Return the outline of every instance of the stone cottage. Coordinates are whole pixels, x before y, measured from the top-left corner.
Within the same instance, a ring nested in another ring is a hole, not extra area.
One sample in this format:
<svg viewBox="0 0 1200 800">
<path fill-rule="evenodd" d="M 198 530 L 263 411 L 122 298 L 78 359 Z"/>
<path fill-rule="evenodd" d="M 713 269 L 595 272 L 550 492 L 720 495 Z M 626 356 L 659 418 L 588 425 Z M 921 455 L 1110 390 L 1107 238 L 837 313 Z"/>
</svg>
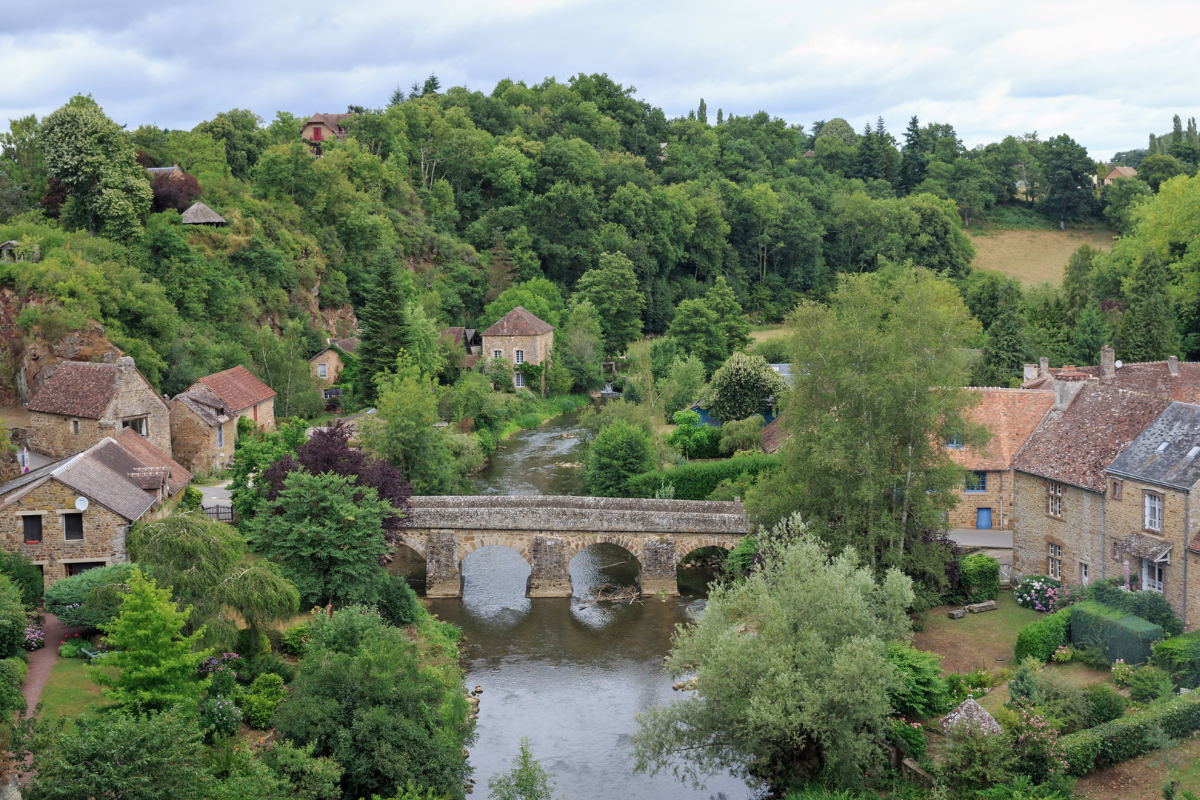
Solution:
<svg viewBox="0 0 1200 800">
<path fill-rule="evenodd" d="M 1012 525 L 1014 477 L 1012 463 L 1017 453 L 1054 402 L 1053 392 L 1000 388 L 974 388 L 968 390 L 979 396 L 979 403 L 968 412 L 969 420 L 985 427 L 993 434 L 987 446 L 981 448 L 965 447 L 955 438 L 947 443 L 952 460 L 967 470 L 963 486 L 958 489 L 958 505 L 949 514 L 949 527 L 960 529 L 1010 529 Z"/>
<path fill-rule="evenodd" d="M 253 420 L 257 425 L 271 430 L 274 426 L 273 399 L 277 394 L 242 366 L 202 378 L 171 400 L 171 438 L 175 458 L 195 473 L 226 468 L 232 459 L 238 420 L 243 417 Z"/>
<path fill-rule="evenodd" d="M 0 487 L 0 541 L 7 552 L 21 552 L 41 568 L 45 587 L 91 568 L 127 561 L 126 535 L 132 522 L 160 516 L 166 503 L 184 489 L 192 476 L 144 438 L 126 429 L 115 438 L 108 437 L 77 454 L 25 474 Z"/>
<path fill-rule="evenodd" d="M 302 127 L 300 137 L 307 141 L 319 143 L 323 141 L 336 140 L 340 141 L 345 139 L 346 133 L 345 123 L 355 115 L 351 113 L 317 113 L 307 120 Z"/>
<path fill-rule="evenodd" d="M 1109 551 L 1113 537 L 1124 538 L 1107 528 L 1108 467 L 1170 404 L 1170 399 L 1103 385 L 1100 380 L 1074 370 L 1062 370 L 1054 382 L 1054 402 L 1013 460 L 1014 480 L 1012 524 L 1014 532 L 1013 571 L 1017 578 L 1039 573 L 1068 583 L 1086 583 L 1097 577 L 1111 577 Z"/>
<path fill-rule="evenodd" d="M 339 377 L 344 367 L 344 363 L 337 348 L 331 346 L 325 348 L 309 359 L 311 375 L 321 387 L 326 387 L 338 382 Z"/>
<path fill-rule="evenodd" d="M 518 305 L 511 311 L 481 334 L 483 356 L 492 359 L 506 359 L 515 366 L 525 363 L 538 365 L 549 361 L 553 343 L 553 327 Z M 514 376 L 514 383 L 517 388 L 525 387 L 524 377 L 517 371 Z"/>
<path fill-rule="evenodd" d="M 119 357 L 112 363 L 62 362 L 29 403 L 29 449 L 53 458 L 63 458 L 80 452 L 125 429 L 133 430 L 168 456 L 172 454 L 168 405 L 144 376 L 138 371 L 131 357 Z"/>
</svg>

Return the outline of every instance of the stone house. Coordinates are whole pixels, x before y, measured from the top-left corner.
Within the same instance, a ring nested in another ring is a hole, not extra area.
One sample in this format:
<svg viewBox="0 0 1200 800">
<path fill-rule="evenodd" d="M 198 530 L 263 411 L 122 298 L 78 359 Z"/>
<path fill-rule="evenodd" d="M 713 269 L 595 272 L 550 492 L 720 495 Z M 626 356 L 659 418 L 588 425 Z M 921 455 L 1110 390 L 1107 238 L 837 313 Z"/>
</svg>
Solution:
<svg viewBox="0 0 1200 800">
<path fill-rule="evenodd" d="M 483 357 L 494 359 L 506 359 L 515 366 L 525 363 L 538 365 L 549 361 L 553 344 L 553 327 L 535 316 L 519 305 L 491 326 L 481 334 Z M 519 389 L 525 386 L 524 377 L 517 371 L 514 375 L 514 384 Z"/>
<path fill-rule="evenodd" d="M 310 367 L 312 376 L 321 387 L 326 387 L 338 382 L 339 377 L 344 367 L 344 363 L 337 348 L 331 346 L 325 348 L 309 359 Z"/>
<path fill-rule="evenodd" d="M 1104 554 L 1108 557 L 1107 576 L 1122 576 L 1128 562 L 1131 581 L 1142 589 L 1163 593 L 1189 630 L 1199 626 L 1194 622 L 1190 625 L 1186 610 L 1200 599 L 1200 572 L 1188 584 L 1188 561 L 1195 571 L 1200 565 L 1200 536 L 1196 536 L 1200 509 L 1193 509 L 1190 496 L 1200 484 L 1200 405 L 1173 402 L 1109 465 L 1105 528 L 1109 547 Z"/>
<path fill-rule="evenodd" d="M 107 437 L 82 452 L 30 472 L 0 486 L 0 542 L 6 551 L 23 553 L 41 569 L 45 586 L 94 567 L 127 561 L 126 535 L 132 522 L 160 517 L 169 501 L 185 488 L 192 475 L 138 434 L 125 430 L 115 438 Z"/>
<path fill-rule="evenodd" d="M 1077 371 L 1063 370 L 1055 378 L 1053 403 L 1013 460 L 1014 477 L 1012 524 L 1014 532 L 1013 571 L 1015 577 L 1040 574 L 1070 583 L 1086 583 L 1095 578 L 1111 577 L 1109 551 L 1112 536 L 1106 526 L 1109 465 L 1171 404 L 1169 399 L 1103 385 L 1100 380 Z"/>
<path fill-rule="evenodd" d="M 341 141 L 345 139 L 346 133 L 344 122 L 355 115 L 349 113 L 337 114 L 327 114 L 317 113 L 304 123 L 300 134 L 302 139 L 312 142 L 321 142 L 335 139 Z"/>
<path fill-rule="evenodd" d="M 63 458 L 80 452 L 110 436 L 114 437 L 124 429 L 131 429 L 169 456 L 172 452 L 168 405 L 136 367 L 132 357 L 119 357 L 112 363 L 61 362 L 29 404 L 29 449 L 53 458 Z"/>
<path fill-rule="evenodd" d="M 191 471 L 200 472 L 226 468 L 232 459 L 239 418 L 252 419 L 258 426 L 268 429 L 274 428 L 273 399 L 276 393 L 241 366 L 199 379 L 171 401 L 171 436 L 174 456 Z"/>
<path fill-rule="evenodd" d="M 968 390 L 978 395 L 980 402 L 969 411 L 968 420 L 987 428 L 993 436 L 985 448 L 965 447 L 956 438 L 947 443 L 951 459 L 967 470 L 963 486 L 957 490 L 959 503 L 948 515 L 949 528 L 962 529 L 1010 529 L 1012 525 L 1014 477 L 1012 463 L 1017 453 L 1054 402 L 1053 392 L 998 388 L 974 388 Z"/>
</svg>

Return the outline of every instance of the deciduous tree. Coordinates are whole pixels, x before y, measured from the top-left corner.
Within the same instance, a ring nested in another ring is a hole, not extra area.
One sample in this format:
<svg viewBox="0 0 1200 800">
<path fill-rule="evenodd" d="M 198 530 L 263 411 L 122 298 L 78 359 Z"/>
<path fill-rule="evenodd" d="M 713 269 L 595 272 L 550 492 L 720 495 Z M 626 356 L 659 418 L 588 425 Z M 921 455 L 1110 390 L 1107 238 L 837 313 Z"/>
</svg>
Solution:
<svg viewBox="0 0 1200 800">
<path fill-rule="evenodd" d="M 753 415 L 767 413 L 767 399 L 774 398 L 776 402 L 782 402 L 788 384 L 761 356 L 734 353 L 713 375 L 705 395 L 704 406 L 714 417 L 722 422 L 742 420 Z"/>
<path fill-rule="evenodd" d="M 652 444 L 645 431 L 618 418 L 601 430 L 589 447 L 589 463 L 585 478 L 589 493 L 595 496 L 621 497 L 628 496 L 627 483 L 629 478 L 654 468 Z"/>
<path fill-rule="evenodd" d="M 642 329 L 641 313 L 645 303 L 632 263 L 625 256 L 618 253 L 605 253 L 600 256 L 599 266 L 585 273 L 578 281 L 576 293 L 580 300 L 587 300 L 598 312 L 603 331 L 605 353 L 610 356 L 616 356 L 625 352 L 629 344 L 638 338 Z"/>
</svg>

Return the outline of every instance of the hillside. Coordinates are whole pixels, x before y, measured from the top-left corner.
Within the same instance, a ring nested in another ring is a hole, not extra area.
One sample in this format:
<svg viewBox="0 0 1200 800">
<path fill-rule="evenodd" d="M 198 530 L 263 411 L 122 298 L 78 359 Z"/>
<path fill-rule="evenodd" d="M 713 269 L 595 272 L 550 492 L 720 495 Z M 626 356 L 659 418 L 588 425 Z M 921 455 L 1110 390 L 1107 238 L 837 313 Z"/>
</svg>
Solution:
<svg viewBox="0 0 1200 800">
<path fill-rule="evenodd" d="M 971 265 L 976 269 L 994 270 L 1028 285 L 1049 281 L 1056 285 L 1061 283 L 1064 270 L 1071 253 L 1085 243 L 1102 250 L 1111 250 L 1113 243 L 1113 232 L 1107 228 L 1099 225 L 1089 230 L 1024 229 L 1018 230 L 991 230 L 970 236 L 976 253 Z"/>
</svg>

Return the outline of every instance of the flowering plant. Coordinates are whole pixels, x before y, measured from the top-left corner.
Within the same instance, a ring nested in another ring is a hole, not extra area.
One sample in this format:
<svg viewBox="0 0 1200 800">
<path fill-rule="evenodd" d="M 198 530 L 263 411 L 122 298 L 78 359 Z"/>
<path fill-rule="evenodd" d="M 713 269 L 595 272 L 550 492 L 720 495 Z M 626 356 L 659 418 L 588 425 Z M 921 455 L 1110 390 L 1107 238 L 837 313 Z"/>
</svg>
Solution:
<svg viewBox="0 0 1200 800">
<path fill-rule="evenodd" d="M 224 697 L 214 697 L 203 700 L 200 709 L 200 727 L 210 735 L 231 736 L 239 730 L 242 720 L 242 713 L 232 700 Z"/>
<path fill-rule="evenodd" d="M 921 723 L 909 721 L 905 717 L 895 718 L 888 718 L 892 728 L 892 738 L 901 745 L 906 755 L 918 759 L 923 758 L 926 753 L 926 737 Z"/>
<path fill-rule="evenodd" d="M 201 677 L 206 677 L 223 666 L 228 665 L 232 668 L 238 666 L 242 658 L 239 654 L 232 652 L 226 652 L 216 656 L 212 656 L 207 658 L 199 664 L 198 671 Z"/>
<path fill-rule="evenodd" d="M 1111 674 L 1114 684 L 1120 688 L 1126 688 L 1134 671 L 1132 667 L 1128 665 L 1121 659 L 1117 659 L 1113 664 L 1111 670 Z"/>
<path fill-rule="evenodd" d="M 1032 714 L 1024 708 L 1018 706 L 1015 710 L 1015 724 L 1008 732 L 1016 761 L 1035 783 L 1045 783 L 1053 774 L 1066 773 L 1068 764 L 1059 749 L 1058 741 L 1059 733 L 1043 716 Z"/>
<path fill-rule="evenodd" d="M 43 629 L 35 625 L 31 625 L 26 627 L 23 646 L 26 651 L 33 651 L 42 648 L 45 644 Z"/>
<path fill-rule="evenodd" d="M 1062 584 L 1052 579 L 1042 576 L 1030 576 L 1023 579 L 1014 593 L 1014 599 L 1023 607 L 1047 613 L 1052 613 L 1084 600 L 1087 595 L 1087 588 L 1077 584 Z"/>
<path fill-rule="evenodd" d="M 1051 657 L 1054 662 L 1058 662 L 1060 663 L 1070 661 L 1073 654 L 1071 647 L 1067 645 L 1060 645 Z"/>
</svg>

